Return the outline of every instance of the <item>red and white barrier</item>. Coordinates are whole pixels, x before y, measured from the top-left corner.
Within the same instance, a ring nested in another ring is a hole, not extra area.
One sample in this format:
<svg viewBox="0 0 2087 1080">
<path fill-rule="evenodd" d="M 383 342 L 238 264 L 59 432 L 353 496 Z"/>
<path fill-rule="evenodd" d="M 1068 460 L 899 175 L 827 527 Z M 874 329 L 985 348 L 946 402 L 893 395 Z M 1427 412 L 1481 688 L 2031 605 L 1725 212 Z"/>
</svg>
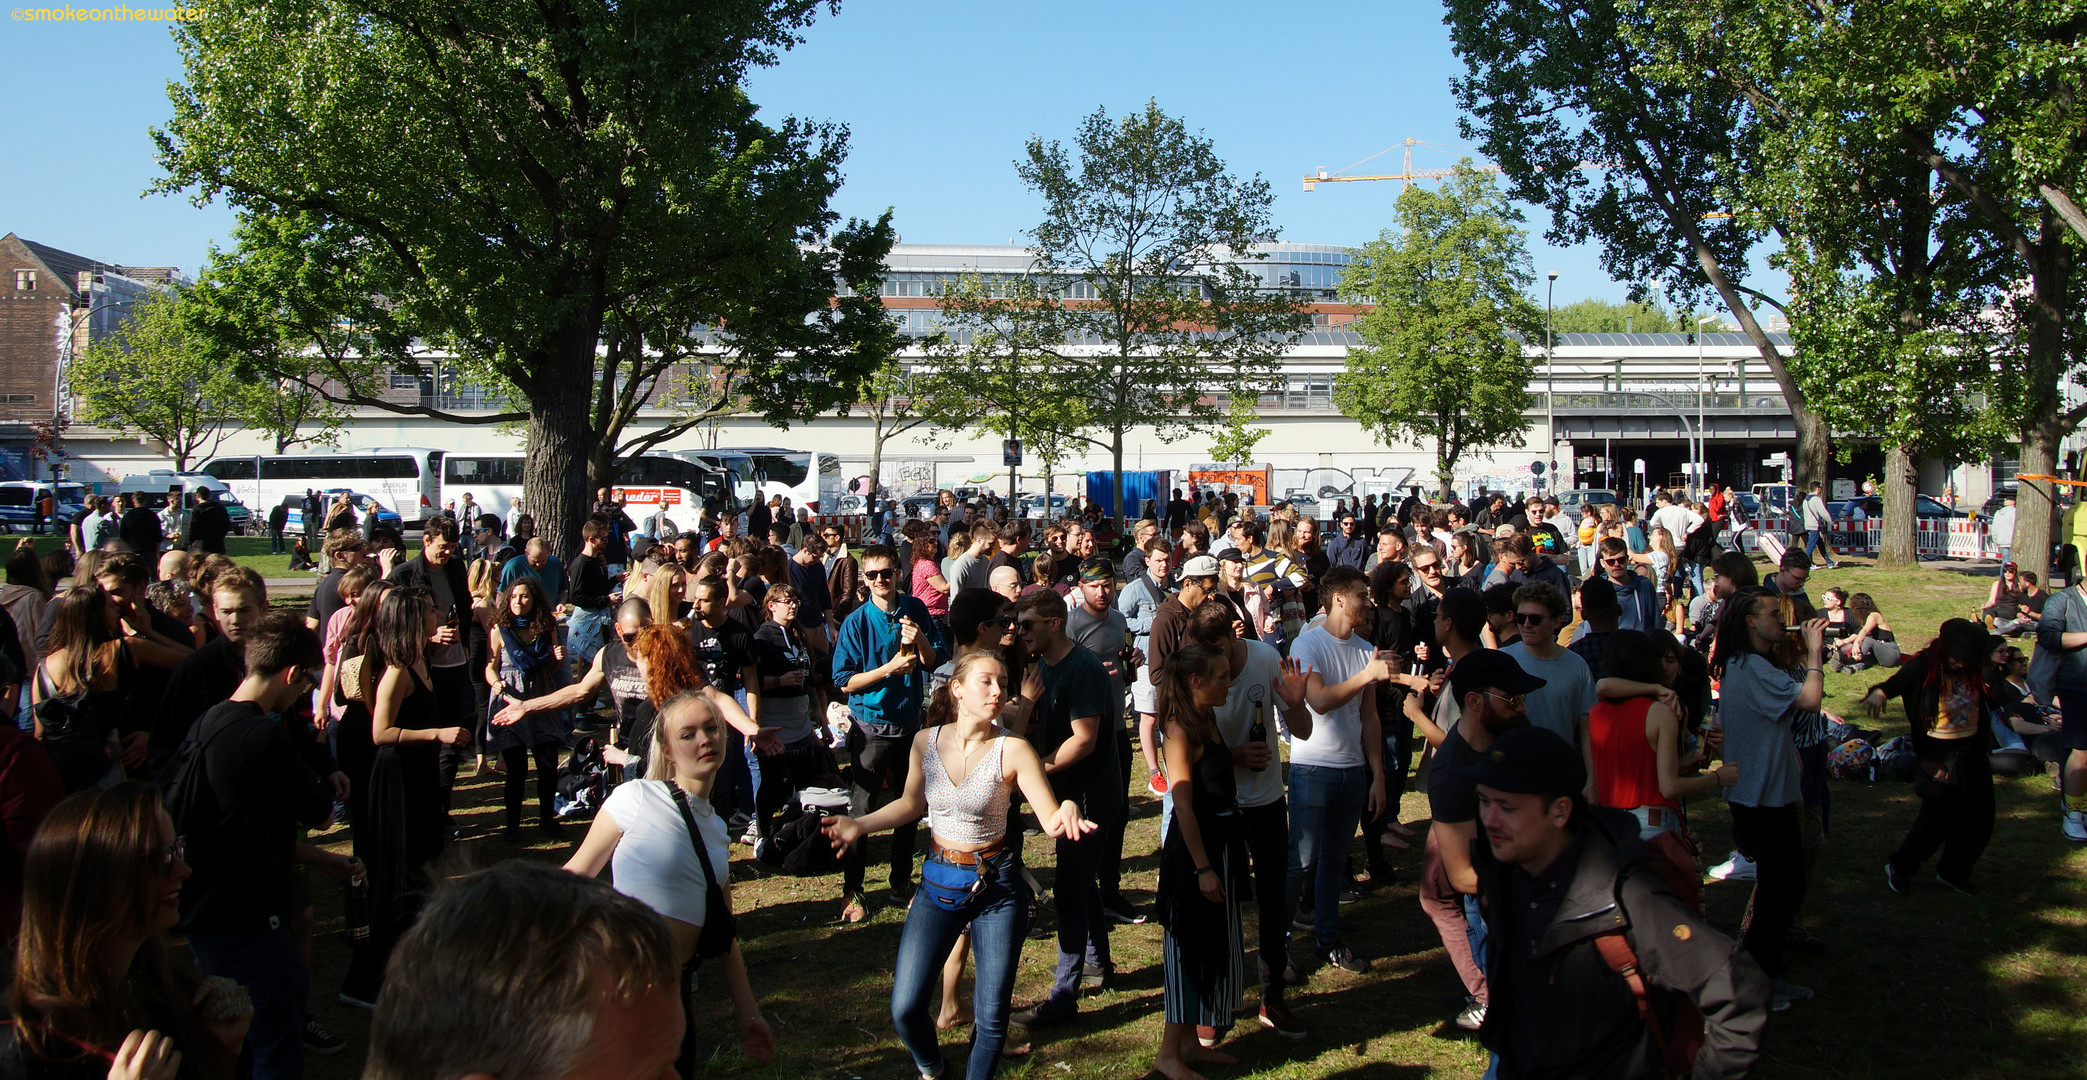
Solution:
<svg viewBox="0 0 2087 1080">
<path fill-rule="evenodd" d="M 1916 518 L 1916 542 L 1917 555 L 1959 559 L 1995 558 L 1998 551 L 1988 543 L 1986 521 L 1971 519 Z M 1835 552 L 1872 554 L 1880 549 L 1883 525 L 1880 519 L 1867 519 L 1862 521 L 1835 521 L 1828 532 Z M 1739 537 L 1740 550 L 1754 552 L 1759 550 L 1754 533 L 1760 529 L 1788 535 L 1793 549 L 1802 550 L 1803 532 L 1791 518 L 1768 517 L 1761 519 Z"/>
</svg>

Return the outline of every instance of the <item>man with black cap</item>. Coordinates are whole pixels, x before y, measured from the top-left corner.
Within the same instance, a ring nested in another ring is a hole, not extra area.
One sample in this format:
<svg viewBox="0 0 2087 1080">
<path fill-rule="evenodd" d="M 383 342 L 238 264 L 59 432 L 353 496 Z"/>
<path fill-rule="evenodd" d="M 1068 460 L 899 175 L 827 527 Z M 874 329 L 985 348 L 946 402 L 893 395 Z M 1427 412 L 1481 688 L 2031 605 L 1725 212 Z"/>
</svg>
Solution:
<svg viewBox="0 0 2087 1080">
<path fill-rule="evenodd" d="M 1655 1080 L 1686 1071 L 1698 1080 L 1749 1075 L 1756 1062 L 1770 1004 L 1769 980 L 1753 958 L 1673 895 L 1650 865 L 1634 819 L 1620 811 L 1590 807 L 1581 796 L 1587 775 L 1579 753 L 1556 733 L 1525 724 L 1497 735 L 1482 754 L 1447 769 L 1475 789 L 1484 837 L 1470 846 L 1486 933 L 1497 943 L 1487 970 L 1492 999 L 1479 1034 L 1496 1056 L 1500 1076 Z M 1695 1018 L 1674 1011 L 1669 1003 L 1686 998 L 1701 1012 L 1701 1044 L 1695 1050 Z"/>
<path fill-rule="evenodd" d="M 1436 751 L 1428 788 L 1432 819 L 1420 891 L 1421 905 L 1436 927 L 1470 998 L 1456 1019 L 1459 1028 L 1478 1030 L 1487 1012 L 1489 993 L 1485 976 L 1486 960 L 1484 924 L 1478 920 L 1475 899 L 1478 884 L 1469 851 L 1478 833 L 1478 799 L 1475 785 L 1457 771 L 1478 761 L 1501 734 L 1528 723 L 1524 708 L 1526 695 L 1544 685 L 1543 680 L 1526 672 L 1510 655 L 1493 649 L 1472 649 L 1457 660 L 1447 683 L 1459 712 Z"/>
</svg>

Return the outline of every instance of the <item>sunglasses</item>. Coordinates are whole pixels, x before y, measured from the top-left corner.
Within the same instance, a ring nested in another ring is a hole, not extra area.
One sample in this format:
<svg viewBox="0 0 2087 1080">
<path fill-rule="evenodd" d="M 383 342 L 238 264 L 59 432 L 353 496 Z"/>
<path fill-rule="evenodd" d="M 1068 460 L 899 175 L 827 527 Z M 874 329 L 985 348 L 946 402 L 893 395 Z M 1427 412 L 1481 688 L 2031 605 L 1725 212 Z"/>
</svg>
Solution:
<svg viewBox="0 0 2087 1080">
<path fill-rule="evenodd" d="M 635 632 L 627 634 L 618 633 L 617 637 L 623 644 L 628 645 L 633 644 L 638 634 Z"/>
<path fill-rule="evenodd" d="M 1431 562 L 1432 563 L 1416 565 L 1413 568 L 1415 571 L 1425 575 L 1430 575 L 1439 574 L 1441 569 L 1439 565 Z"/>
<path fill-rule="evenodd" d="M 1508 695 L 1492 690 L 1486 690 L 1486 696 L 1497 698 L 1511 707 L 1519 708 L 1523 706 L 1527 695 L 1519 694 Z"/>
<path fill-rule="evenodd" d="M 1513 618 L 1518 625 L 1531 626 L 1540 625 L 1552 616 L 1546 615 L 1536 615 L 1517 613 Z"/>
<path fill-rule="evenodd" d="M 868 580 L 886 580 L 896 576 L 896 569 L 887 568 L 880 570 L 868 570 L 862 571 L 862 577 Z"/>
</svg>

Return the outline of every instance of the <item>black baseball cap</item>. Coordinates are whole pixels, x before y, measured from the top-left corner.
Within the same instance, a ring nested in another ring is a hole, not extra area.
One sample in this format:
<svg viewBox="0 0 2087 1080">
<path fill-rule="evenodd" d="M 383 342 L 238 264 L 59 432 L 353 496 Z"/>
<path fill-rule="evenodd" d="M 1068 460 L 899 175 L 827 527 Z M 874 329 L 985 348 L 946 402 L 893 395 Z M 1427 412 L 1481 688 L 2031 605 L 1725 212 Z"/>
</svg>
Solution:
<svg viewBox="0 0 2087 1080">
<path fill-rule="evenodd" d="M 1580 795 L 1588 779 L 1580 753 L 1559 734 L 1535 725 L 1520 725 L 1500 734 L 1476 762 L 1448 768 L 1447 773 L 1485 787 L 1512 794 Z"/>
<path fill-rule="evenodd" d="M 1243 565 L 1248 561 L 1243 551 L 1235 547 L 1227 549 L 1215 557 L 1219 563 L 1227 562 L 1239 563 Z"/>
<path fill-rule="evenodd" d="M 1451 690 L 1460 703 L 1468 694 L 1488 690 L 1496 690 L 1509 695 L 1521 695 L 1533 692 L 1547 685 L 1546 681 L 1525 671 L 1513 657 L 1500 650 L 1476 649 L 1457 660 L 1450 676 Z"/>
</svg>

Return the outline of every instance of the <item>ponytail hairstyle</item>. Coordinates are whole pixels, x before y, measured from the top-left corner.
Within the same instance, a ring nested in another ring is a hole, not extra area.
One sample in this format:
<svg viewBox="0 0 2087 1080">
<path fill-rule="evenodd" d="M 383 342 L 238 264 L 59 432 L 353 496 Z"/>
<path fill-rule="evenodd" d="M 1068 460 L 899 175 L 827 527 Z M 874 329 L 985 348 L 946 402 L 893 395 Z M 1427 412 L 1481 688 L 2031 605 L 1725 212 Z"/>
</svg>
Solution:
<svg viewBox="0 0 2087 1080">
<path fill-rule="evenodd" d="M 373 626 L 373 647 L 367 655 L 385 665 L 410 669 L 423 658 L 427 647 L 426 619 L 434 609 L 433 595 L 429 590 L 419 587 L 397 587 L 384 594 Z"/>
<path fill-rule="evenodd" d="M 956 721 L 958 710 L 953 697 L 952 686 L 981 664 L 991 663 L 1002 667 L 1004 681 L 1009 672 L 1006 662 L 997 650 L 989 647 L 981 647 L 965 653 L 955 661 L 950 678 L 936 688 L 923 714 L 923 727 L 937 727 Z"/>
<path fill-rule="evenodd" d="M 1161 724 L 1172 723 L 1179 725 L 1195 743 L 1200 744 L 1221 739 L 1213 713 L 1209 708 L 1195 704 L 1192 677 L 1211 677 L 1228 668 L 1227 649 L 1198 643 L 1186 645 L 1169 654 L 1160 673 L 1157 702 L 1157 713 Z"/>
</svg>

